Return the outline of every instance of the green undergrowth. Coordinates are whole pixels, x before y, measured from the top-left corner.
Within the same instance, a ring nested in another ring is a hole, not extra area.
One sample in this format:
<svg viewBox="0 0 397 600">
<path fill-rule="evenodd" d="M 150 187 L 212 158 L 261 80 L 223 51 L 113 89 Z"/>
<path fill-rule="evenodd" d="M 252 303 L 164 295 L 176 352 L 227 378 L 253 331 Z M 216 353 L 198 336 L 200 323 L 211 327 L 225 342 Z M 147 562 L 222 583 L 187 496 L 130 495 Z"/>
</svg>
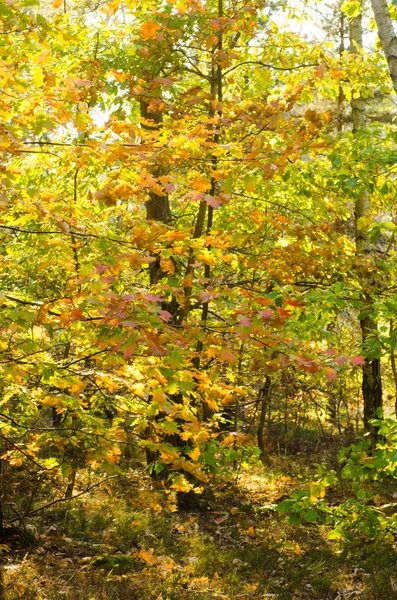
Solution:
<svg viewBox="0 0 397 600">
<path fill-rule="evenodd" d="M 329 528 L 323 523 L 304 520 L 296 526 L 275 510 L 275 506 L 292 495 L 294 491 L 313 480 L 317 469 L 312 464 L 323 462 L 326 455 L 310 455 L 274 456 L 271 468 L 253 467 L 241 468 L 234 476 L 212 482 L 207 490 L 206 509 L 195 512 L 178 512 L 175 495 L 163 485 L 138 472 L 132 480 L 122 480 L 68 503 L 56 505 L 40 518 L 41 530 L 35 530 L 35 519 L 31 519 L 30 530 L 35 532 L 36 542 L 29 547 L 21 541 L 5 540 L 0 546 L 2 563 L 0 591 L 1 600 L 131 600 L 216 600 L 262 600 L 266 598 L 312 600 L 357 597 L 363 600 L 391 600 L 397 597 L 393 589 L 397 571 L 397 557 L 394 540 L 373 541 L 362 535 L 352 539 L 329 539 Z M 391 494 L 392 489 L 386 481 L 382 489 L 376 484 L 377 494 Z M 333 489 L 333 494 L 348 494 L 348 489 Z"/>
</svg>

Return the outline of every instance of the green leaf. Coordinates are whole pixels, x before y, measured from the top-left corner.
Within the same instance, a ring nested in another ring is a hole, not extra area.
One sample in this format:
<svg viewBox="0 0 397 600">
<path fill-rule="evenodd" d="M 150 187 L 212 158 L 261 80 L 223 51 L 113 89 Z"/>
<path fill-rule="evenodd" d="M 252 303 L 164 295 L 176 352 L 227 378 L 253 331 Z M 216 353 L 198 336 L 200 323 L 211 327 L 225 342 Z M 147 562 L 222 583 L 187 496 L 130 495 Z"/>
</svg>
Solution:
<svg viewBox="0 0 397 600">
<path fill-rule="evenodd" d="M 301 517 L 300 513 L 291 513 L 288 519 L 288 523 L 291 525 L 299 525 L 301 522 Z"/>
<path fill-rule="evenodd" d="M 316 522 L 318 517 L 316 510 L 312 509 L 310 509 L 310 510 L 304 513 L 304 517 L 307 522 L 312 523 Z"/>
</svg>

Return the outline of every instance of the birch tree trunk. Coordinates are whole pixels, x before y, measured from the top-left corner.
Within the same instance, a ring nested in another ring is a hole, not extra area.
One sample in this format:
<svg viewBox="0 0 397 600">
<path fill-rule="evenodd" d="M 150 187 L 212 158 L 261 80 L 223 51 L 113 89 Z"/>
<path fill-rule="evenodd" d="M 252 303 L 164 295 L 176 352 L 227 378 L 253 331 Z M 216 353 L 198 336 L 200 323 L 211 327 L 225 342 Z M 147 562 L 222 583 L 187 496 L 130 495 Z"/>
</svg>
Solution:
<svg viewBox="0 0 397 600">
<path fill-rule="evenodd" d="M 385 56 L 388 62 L 390 74 L 394 88 L 397 92 L 397 37 L 393 26 L 393 22 L 389 10 L 387 0 L 371 0 L 372 7 L 374 14 L 379 36 Z"/>
</svg>

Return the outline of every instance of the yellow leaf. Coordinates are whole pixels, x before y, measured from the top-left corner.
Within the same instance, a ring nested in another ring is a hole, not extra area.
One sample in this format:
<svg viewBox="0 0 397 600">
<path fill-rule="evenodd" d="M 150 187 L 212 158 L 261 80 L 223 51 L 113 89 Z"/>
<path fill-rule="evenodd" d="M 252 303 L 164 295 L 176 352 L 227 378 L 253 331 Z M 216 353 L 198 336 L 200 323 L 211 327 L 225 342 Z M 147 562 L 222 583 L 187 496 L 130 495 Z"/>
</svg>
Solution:
<svg viewBox="0 0 397 600">
<path fill-rule="evenodd" d="M 43 71 L 41 67 L 38 66 L 33 69 L 32 73 L 33 77 L 33 81 L 34 85 L 39 87 L 43 86 L 44 82 L 44 75 Z"/>
<path fill-rule="evenodd" d="M 83 391 L 87 384 L 87 382 L 82 381 L 75 384 L 70 388 L 70 392 L 79 394 Z"/>
<path fill-rule="evenodd" d="M 63 406 L 63 402 L 62 398 L 55 396 L 47 396 L 41 400 L 41 404 L 45 406 L 56 407 L 61 407 Z"/>
<path fill-rule="evenodd" d="M 194 486 L 187 481 L 185 477 L 182 475 L 176 478 L 174 482 L 171 486 L 171 488 L 178 492 L 184 492 L 186 493 L 192 490 Z"/>
<path fill-rule="evenodd" d="M 294 547 L 293 548 L 293 552 L 298 555 L 300 555 L 302 554 L 302 550 L 298 543 L 295 543 Z"/>
<path fill-rule="evenodd" d="M 161 28 L 159 24 L 155 22 L 151 21 L 148 21 L 141 26 L 141 32 L 144 40 L 147 40 L 152 38 L 156 35 L 158 30 Z"/>
<path fill-rule="evenodd" d="M 207 249 L 203 249 L 201 252 L 196 255 L 197 260 L 202 261 L 207 264 L 214 267 L 215 263 L 214 258 L 212 257 L 210 253 Z"/>
<path fill-rule="evenodd" d="M 190 182 L 191 187 L 201 192 L 205 192 L 211 189 L 211 184 L 208 180 L 204 174 L 202 174 L 200 175 Z"/>
<path fill-rule="evenodd" d="M 118 462 L 119 458 L 120 460 L 121 450 L 117 446 L 113 446 L 110 450 L 110 451 L 106 453 L 106 458 L 109 462 L 114 463 Z"/>
<path fill-rule="evenodd" d="M 199 448 L 197 446 L 195 449 L 188 453 L 192 460 L 197 461 L 201 453 Z"/>
<path fill-rule="evenodd" d="M 117 440 L 126 442 L 127 440 L 127 435 L 124 429 L 118 429 L 114 431 L 114 435 Z"/>
<path fill-rule="evenodd" d="M 147 564 L 152 565 L 156 564 L 157 560 L 155 556 L 154 555 L 154 551 L 152 547 L 148 550 L 142 549 L 135 555 L 139 558 L 143 559 Z"/>
<path fill-rule="evenodd" d="M 227 435 L 224 439 L 223 438 L 222 445 L 225 446 L 233 444 L 236 442 L 236 437 L 231 435 Z"/>
</svg>

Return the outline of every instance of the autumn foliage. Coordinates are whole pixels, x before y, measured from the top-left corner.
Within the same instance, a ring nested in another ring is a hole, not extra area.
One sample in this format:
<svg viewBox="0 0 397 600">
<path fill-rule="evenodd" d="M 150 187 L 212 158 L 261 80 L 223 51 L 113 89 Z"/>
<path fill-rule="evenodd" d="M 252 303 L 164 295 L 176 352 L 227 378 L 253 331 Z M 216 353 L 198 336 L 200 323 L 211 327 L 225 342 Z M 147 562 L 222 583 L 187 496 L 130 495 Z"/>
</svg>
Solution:
<svg viewBox="0 0 397 600">
<path fill-rule="evenodd" d="M 29 473 L 27 501 L 19 509 L 24 517 L 32 514 L 40 487 L 52 485 L 60 498 L 73 496 L 81 472 L 97 480 L 122 472 L 134 456 L 175 491 L 201 493 L 218 469 L 231 469 L 247 450 L 267 462 L 272 440 L 264 447 L 264 422 L 276 414 L 279 422 L 300 424 L 317 418 L 342 431 L 361 419 L 359 373 L 372 358 L 393 356 L 396 339 L 393 326 L 397 304 L 395 269 L 394 173 L 397 155 L 395 126 L 376 122 L 354 135 L 348 125 L 339 129 L 339 99 L 389 97 L 391 88 L 384 59 L 379 53 L 338 53 L 327 44 L 312 44 L 280 25 L 264 2 L 182 0 L 85 3 L 23 1 L 0 4 L 1 183 L 0 204 L 0 382 L 1 522 L 15 520 L 12 508 L 23 470 Z M 365 188 L 373 199 L 373 208 L 358 224 L 373 245 L 369 255 L 358 254 L 353 222 L 354 200 Z M 361 343 L 359 322 L 369 315 L 380 328 Z M 255 448 L 258 429 L 262 432 L 262 447 Z M 385 372 L 392 390 L 392 364 Z"/>
</svg>

